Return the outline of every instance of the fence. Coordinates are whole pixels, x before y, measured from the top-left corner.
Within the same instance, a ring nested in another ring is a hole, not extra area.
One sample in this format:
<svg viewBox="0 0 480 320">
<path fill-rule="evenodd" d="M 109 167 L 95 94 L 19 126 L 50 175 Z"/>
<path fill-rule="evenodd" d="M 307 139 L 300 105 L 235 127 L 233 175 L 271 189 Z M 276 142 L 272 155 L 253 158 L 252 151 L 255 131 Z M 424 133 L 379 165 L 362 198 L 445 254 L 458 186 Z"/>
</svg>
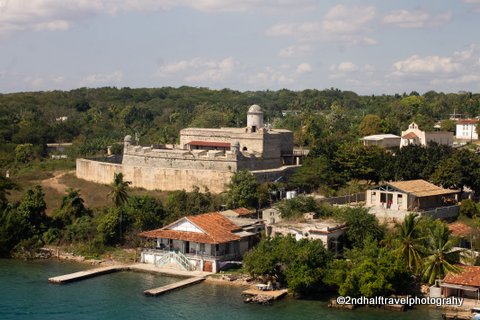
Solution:
<svg viewBox="0 0 480 320">
<path fill-rule="evenodd" d="M 319 200 L 322 203 L 328 203 L 331 205 L 345 205 L 345 204 L 361 202 L 365 201 L 366 195 L 365 191 L 360 193 L 358 193 L 342 196 L 336 197 L 326 198 Z"/>
</svg>

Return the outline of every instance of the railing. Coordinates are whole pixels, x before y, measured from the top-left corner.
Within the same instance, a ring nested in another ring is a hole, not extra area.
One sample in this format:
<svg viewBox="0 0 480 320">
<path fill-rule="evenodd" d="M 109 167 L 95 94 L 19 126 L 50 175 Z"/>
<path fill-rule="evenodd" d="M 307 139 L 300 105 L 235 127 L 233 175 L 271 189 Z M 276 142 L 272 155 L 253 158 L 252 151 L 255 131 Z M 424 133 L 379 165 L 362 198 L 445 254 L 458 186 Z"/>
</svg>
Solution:
<svg viewBox="0 0 480 320">
<path fill-rule="evenodd" d="M 155 265 L 160 266 L 173 262 L 174 262 L 180 266 L 183 270 L 187 271 L 191 271 L 195 270 L 195 269 L 190 262 L 186 256 L 179 252 L 169 251 L 164 255 L 157 261 L 155 261 Z"/>
<path fill-rule="evenodd" d="M 160 248 L 144 248 L 143 251 L 146 252 L 156 253 L 164 255 L 166 255 L 170 252 L 172 252 L 177 253 L 182 255 L 188 259 L 213 259 L 211 260 L 220 259 L 235 259 L 240 257 L 240 255 L 236 253 L 225 253 L 221 251 L 216 255 L 206 254 L 205 252 L 199 251 L 195 251 L 188 253 L 183 253 L 178 250 L 170 249 L 172 250 Z"/>
</svg>

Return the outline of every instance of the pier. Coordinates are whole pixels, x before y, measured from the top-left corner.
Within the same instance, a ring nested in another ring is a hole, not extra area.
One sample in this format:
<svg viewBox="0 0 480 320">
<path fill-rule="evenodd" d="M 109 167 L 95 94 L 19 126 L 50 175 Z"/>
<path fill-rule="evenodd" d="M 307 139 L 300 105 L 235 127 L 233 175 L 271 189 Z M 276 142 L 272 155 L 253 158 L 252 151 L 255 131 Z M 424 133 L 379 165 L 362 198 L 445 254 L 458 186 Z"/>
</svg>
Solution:
<svg viewBox="0 0 480 320">
<path fill-rule="evenodd" d="M 115 272 L 122 271 L 133 271 L 154 273 L 172 276 L 188 277 L 189 278 L 177 282 L 160 287 L 143 291 L 146 295 L 155 296 L 177 289 L 196 284 L 205 280 L 207 275 L 212 274 L 208 272 L 178 270 L 169 268 L 160 268 L 152 265 L 140 264 L 134 264 L 132 265 L 118 265 L 94 268 L 87 270 L 64 275 L 50 278 L 47 280 L 51 283 L 56 284 L 65 284 Z"/>
<path fill-rule="evenodd" d="M 176 289 L 181 288 L 198 283 L 205 280 L 205 277 L 201 276 L 200 277 L 196 277 L 190 278 L 177 282 L 157 288 L 146 290 L 145 289 L 144 294 L 151 296 L 157 296 L 168 292 Z"/>
<path fill-rule="evenodd" d="M 129 269 L 125 266 L 120 266 L 116 266 L 100 267 L 64 275 L 50 278 L 47 280 L 51 283 L 58 284 L 63 284 L 77 281 L 94 277 L 102 275 L 120 271 Z"/>
</svg>

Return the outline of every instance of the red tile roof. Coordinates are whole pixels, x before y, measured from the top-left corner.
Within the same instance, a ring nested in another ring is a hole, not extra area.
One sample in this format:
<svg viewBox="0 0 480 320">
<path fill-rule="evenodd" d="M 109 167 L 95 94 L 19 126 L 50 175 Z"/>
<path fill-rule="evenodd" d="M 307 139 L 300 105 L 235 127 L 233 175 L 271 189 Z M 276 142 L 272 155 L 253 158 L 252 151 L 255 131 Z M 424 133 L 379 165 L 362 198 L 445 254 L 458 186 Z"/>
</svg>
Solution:
<svg viewBox="0 0 480 320">
<path fill-rule="evenodd" d="M 241 207 L 242 208 L 238 208 L 231 210 L 237 213 L 239 217 L 240 216 L 250 215 L 256 212 L 254 211 L 256 210 L 252 210 L 247 208 Z"/>
<path fill-rule="evenodd" d="M 452 234 L 452 235 L 456 236 L 461 237 L 469 236 L 473 231 L 473 229 L 469 226 L 463 223 L 459 222 L 456 222 L 448 224 L 448 227 Z"/>
<path fill-rule="evenodd" d="M 148 238 L 160 238 L 177 240 L 190 241 L 199 243 L 214 244 L 226 243 L 232 241 L 239 240 L 241 237 L 231 232 L 238 230 L 238 226 L 234 224 L 227 218 L 218 213 L 207 213 L 195 216 L 190 216 L 180 219 L 173 223 L 163 228 L 139 233 L 140 236 Z M 206 233 L 184 231 L 170 230 L 170 227 L 183 219 L 187 220 Z"/>
<path fill-rule="evenodd" d="M 418 139 L 418 137 L 415 133 L 411 132 L 409 133 L 408 133 L 402 136 L 403 139 Z"/>
<path fill-rule="evenodd" d="M 480 267 L 476 266 L 459 266 L 463 269 L 461 272 L 456 274 L 452 273 L 448 273 L 442 282 L 446 283 L 460 285 L 469 286 L 480 287 Z"/>
<path fill-rule="evenodd" d="M 186 144 L 193 146 L 200 146 L 215 147 L 219 147 L 230 148 L 231 146 L 231 144 L 227 142 L 221 142 L 203 141 L 191 141 Z"/>
</svg>

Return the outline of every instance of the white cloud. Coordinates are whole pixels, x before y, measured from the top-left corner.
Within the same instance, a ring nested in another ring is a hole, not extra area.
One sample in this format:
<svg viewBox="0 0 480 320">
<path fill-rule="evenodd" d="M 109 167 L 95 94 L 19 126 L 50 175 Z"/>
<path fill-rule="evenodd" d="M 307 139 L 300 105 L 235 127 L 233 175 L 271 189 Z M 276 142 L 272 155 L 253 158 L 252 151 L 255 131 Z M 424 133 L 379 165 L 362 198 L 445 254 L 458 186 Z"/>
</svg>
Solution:
<svg viewBox="0 0 480 320">
<path fill-rule="evenodd" d="M 480 62 L 479 64 L 480 48 L 478 45 L 471 45 L 466 49 L 453 52 L 450 56 L 424 56 L 414 55 L 402 60 L 396 62 L 392 64 L 393 72 L 386 77 L 392 81 L 401 81 L 407 83 L 412 83 L 412 87 L 429 85 L 429 87 L 442 88 L 450 92 L 465 89 L 466 85 L 478 87 L 480 80 Z"/>
<path fill-rule="evenodd" d="M 315 0 L 186 0 L 99 0 L 31 0 L 27 1 L 17 0 L 0 0 L 0 34 L 6 34 L 17 31 L 32 30 L 47 30 L 51 31 L 66 30 L 78 21 L 89 18 L 98 14 L 105 14 L 114 15 L 119 13 L 136 11 L 149 12 L 160 10 L 166 10 L 176 7 L 185 7 L 200 11 L 211 12 L 268 11 L 276 11 L 305 10 L 316 5 Z"/>
<path fill-rule="evenodd" d="M 82 85 L 90 86 L 105 85 L 109 85 L 116 84 L 122 80 L 123 78 L 123 73 L 119 71 L 115 71 L 115 72 L 108 74 L 92 74 L 85 77 L 82 81 Z"/>
<path fill-rule="evenodd" d="M 307 44 L 302 44 L 298 45 L 292 45 L 282 49 L 279 51 L 278 56 L 283 58 L 287 58 L 301 56 L 310 52 L 311 50 L 311 46 Z"/>
<path fill-rule="evenodd" d="M 311 65 L 307 63 L 302 63 L 298 65 L 295 71 L 295 72 L 299 74 L 311 72 L 313 69 Z"/>
<path fill-rule="evenodd" d="M 296 23 L 281 23 L 274 25 L 267 29 L 266 35 L 274 37 L 287 36 L 291 36 L 304 41 L 315 41 L 319 40 L 329 42 L 342 43 L 352 45 L 373 45 L 377 43 L 376 40 L 366 35 L 370 32 L 370 24 L 373 20 L 375 16 L 375 7 L 371 6 L 354 6 L 336 5 L 329 10 L 321 20 L 315 21 Z"/>
<path fill-rule="evenodd" d="M 211 82 L 209 81 L 217 82 L 223 80 L 233 72 L 235 68 L 236 62 L 232 57 L 228 57 L 221 60 L 208 60 L 198 57 L 188 60 L 183 60 L 162 66 L 159 70 L 159 75 L 163 77 L 172 76 L 177 76 L 188 82 Z"/>
<path fill-rule="evenodd" d="M 403 9 L 399 10 L 393 11 L 388 14 L 382 19 L 385 24 L 389 24 L 397 26 L 401 28 L 413 28 L 436 27 L 452 21 L 452 12 L 447 12 L 436 14 L 432 14 L 422 10 L 409 11 Z"/>
<path fill-rule="evenodd" d="M 361 73 L 371 75 L 373 70 L 374 70 L 373 66 L 367 64 L 362 67 L 357 65 L 351 61 L 345 61 L 338 64 L 331 65 L 329 69 L 330 71 L 329 79 L 338 79 L 346 77 L 347 75 L 350 77 L 354 74 L 359 74 Z"/>
<path fill-rule="evenodd" d="M 351 72 L 356 71 L 359 69 L 357 65 L 356 66 L 353 62 L 347 61 L 345 62 L 343 62 L 338 65 L 337 70 L 343 72 Z"/>
<path fill-rule="evenodd" d="M 275 88 L 282 87 L 296 83 L 300 77 L 304 75 L 313 71 L 313 67 L 309 63 L 303 62 L 294 67 L 287 65 L 283 64 L 276 68 L 277 67 L 268 66 L 263 70 L 252 75 L 246 77 L 246 82 L 251 85 L 257 88 Z"/>
<path fill-rule="evenodd" d="M 369 22 L 375 17 L 375 7 L 371 6 L 362 7 L 358 6 L 353 6 L 337 5 L 329 10 L 322 22 L 323 31 L 339 34 L 348 34 L 355 33 L 364 28 L 368 22 Z"/>
<path fill-rule="evenodd" d="M 460 64 L 450 57 L 432 56 L 421 57 L 417 55 L 413 55 L 405 60 L 398 61 L 393 64 L 396 73 L 400 74 L 411 73 L 451 73 L 459 70 Z"/>
</svg>

